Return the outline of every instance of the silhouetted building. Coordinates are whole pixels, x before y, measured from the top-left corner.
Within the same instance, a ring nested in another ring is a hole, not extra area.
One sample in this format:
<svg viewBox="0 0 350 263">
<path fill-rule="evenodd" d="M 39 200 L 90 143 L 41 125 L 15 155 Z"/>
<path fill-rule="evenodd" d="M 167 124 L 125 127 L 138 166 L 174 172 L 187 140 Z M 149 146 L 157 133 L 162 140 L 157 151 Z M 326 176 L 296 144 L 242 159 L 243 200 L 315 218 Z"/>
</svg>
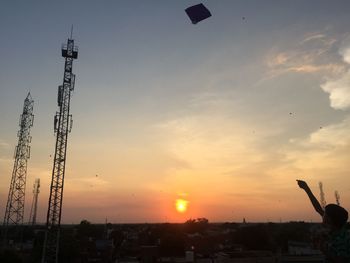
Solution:
<svg viewBox="0 0 350 263">
<path fill-rule="evenodd" d="M 157 246 L 141 246 L 140 254 L 140 262 L 143 263 L 152 263 L 159 262 L 159 250 Z"/>
</svg>

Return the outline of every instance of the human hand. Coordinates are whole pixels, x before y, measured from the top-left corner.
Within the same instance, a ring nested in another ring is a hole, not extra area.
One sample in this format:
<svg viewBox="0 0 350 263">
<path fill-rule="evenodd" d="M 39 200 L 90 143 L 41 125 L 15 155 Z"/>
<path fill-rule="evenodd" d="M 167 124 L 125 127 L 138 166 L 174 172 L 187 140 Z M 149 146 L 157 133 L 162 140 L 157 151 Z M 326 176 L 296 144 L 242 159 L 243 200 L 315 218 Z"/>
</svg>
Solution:
<svg viewBox="0 0 350 263">
<path fill-rule="evenodd" d="M 302 189 L 306 190 L 309 189 L 309 188 L 306 182 L 302 180 L 296 180 L 298 184 L 298 186 Z"/>
</svg>

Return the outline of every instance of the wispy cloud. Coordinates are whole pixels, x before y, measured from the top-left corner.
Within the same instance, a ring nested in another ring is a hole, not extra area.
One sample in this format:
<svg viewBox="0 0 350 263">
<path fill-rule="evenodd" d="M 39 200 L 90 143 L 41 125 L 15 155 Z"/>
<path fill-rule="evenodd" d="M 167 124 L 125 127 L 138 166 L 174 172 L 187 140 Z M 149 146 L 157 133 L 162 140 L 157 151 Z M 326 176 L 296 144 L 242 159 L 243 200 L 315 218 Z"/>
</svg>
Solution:
<svg viewBox="0 0 350 263">
<path fill-rule="evenodd" d="M 350 132 L 349 134 L 350 126 L 350 115 L 343 120 L 339 123 L 331 124 L 327 126 L 322 127 L 310 133 L 306 138 L 298 139 L 291 139 L 290 143 L 294 145 L 298 148 L 305 151 L 314 149 L 318 148 L 319 149 L 326 149 L 344 146 L 350 144 Z"/>
<path fill-rule="evenodd" d="M 345 119 L 340 123 L 334 124 L 324 127 L 323 128 L 316 131 L 311 134 L 309 140 L 310 144 L 315 145 L 330 146 L 334 147 L 339 146 L 344 146 L 350 144 L 350 132 L 349 134 L 350 126 L 350 117 L 349 117 Z"/>
<path fill-rule="evenodd" d="M 9 146 L 9 144 L 8 143 L 1 139 L 0 140 L 0 148 L 8 148 Z"/>
<path fill-rule="evenodd" d="M 292 49 L 281 51 L 277 51 L 275 50 L 271 51 L 267 58 L 266 62 L 269 68 L 269 77 L 276 77 L 282 74 L 291 72 L 300 73 L 321 73 L 333 76 L 341 74 L 345 72 L 346 68 L 342 61 L 336 61 L 338 54 L 334 54 L 333 49 L 334 45 L 337 41 L 333 38 L 321 33 L 311 34 L 307 36 Z"/>
<path fill-rule="evenodd" d="M 270 69 L 269 73 L 270 77 L 276 77 L 283 74 L 291 72 L 300 73 L 326 73 L 332 75 L 337 75 L 342 74 L 345 70 L 345 66 L 341 63 L 318 63 L 317 60 L 320 55 L 316 53 L 320 53 L 323 51 L 319 50 L 312 54 L 294 53 L 292 54 L 280 53 L 269 59 L 267 63 L 269 65 Z"/>
<path fill-rule="evenodd" d="M 338 73 L 343 72 L 344 67 L 342 65 L 334 64 L 319 65 L 307 64 L 303 64 L 305 65 L 292 66 L 286 69 L 287 72 L 295 72 L 306 73 L 310 73 L 323 72 L 321 71 L 327 72 L 331 72 L 334 74 L 340 74 Z"/>
<path fill-rule="evenodd" d="M 13 159 L 7 158 L 0 158 L 0 162 L 11 162 L 12 160 Z"/>
<path fill-rule="evenodd" d="M 301 42 L 301 44 L 303 44 L 309 41 L 323 39 L 327 38 L 326 37 L 326 35 L 319 33 L 314 33 L 316 34 L 311 34 L 305 37 Z"/>
<path fill-rule="evenodd" d="M 306 177 L 315 181 L 326 180 L 333 185 L 334 189 L 339 188 L 344 188 L 339 184 L 339 180 L 344 180 L 348 183 L 348 164 L 350 161 L 350 116 L 347 116 L 342 122 L 329 125 L 316 130 L 304 138 L 295 139 L 290 141 L 290 144 L 286 153 L 287 158 L 295 169 L 302 171 L 302 177 Z"/>
<path fill-rule="evenodd" d="M 75 187 L 71 189 L 74 191 L 79 191 L 77 192 L 84 191 L 92 191 L 90 190 L 99 191 L 104 191 L 109 188 L 111 187 L 111 183 L 106 180 L 100 178 L 99 175 L 94 175 L 93 177 L 85 178 L 87 177 L 79 178 L 67 178 L 66 182 L 67 186 L 73 186 Z"/>
<path fill-rule="evenodd" d="M 284 52 L 280 52 L 282 53 L 275 54 L 269 57 L 267 63 L 270 67 L 274 67 L 286 64 L 289 59 L 290 61 L 291 55 Z"/>
</svg>

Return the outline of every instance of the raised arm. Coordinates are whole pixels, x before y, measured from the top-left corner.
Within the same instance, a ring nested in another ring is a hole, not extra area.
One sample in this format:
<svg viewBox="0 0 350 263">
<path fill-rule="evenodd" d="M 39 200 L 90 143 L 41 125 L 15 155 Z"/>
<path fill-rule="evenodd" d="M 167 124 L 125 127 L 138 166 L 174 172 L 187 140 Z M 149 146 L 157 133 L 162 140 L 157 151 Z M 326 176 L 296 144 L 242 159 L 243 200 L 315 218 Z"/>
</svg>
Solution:
<svg viewBox="0 0 350 263">
<path fill-rule="evenodd" d="M 317 213 L 319 213 L 323 218 L 324 212 L 324 211 L 322 207 L 319 202 L 313 194 L 306 182 L 301 180 L 297 180 L 297 182 L 300 188 L 304 190 L 308 196 L 313 206 Z"/>
</svg>

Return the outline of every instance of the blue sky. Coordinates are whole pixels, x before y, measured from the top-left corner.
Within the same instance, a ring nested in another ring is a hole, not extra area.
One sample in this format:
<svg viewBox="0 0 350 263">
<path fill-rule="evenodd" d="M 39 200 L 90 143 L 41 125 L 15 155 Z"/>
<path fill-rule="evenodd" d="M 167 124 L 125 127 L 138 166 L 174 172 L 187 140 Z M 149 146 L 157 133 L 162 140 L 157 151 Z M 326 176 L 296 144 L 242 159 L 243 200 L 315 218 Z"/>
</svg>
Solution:
<svg viewBox="0 0 350 263">
<path fill-rule="evenodd" d="M 350 2 L 344 1 L 202 1 L 212 12 L 212 17 L 195 25 L 191 24 L 183 9 L 200 2 L 194 1 L 63 1 L 53 3 L 39 1 L 10 1 L 1 3 L 0 18 L 1 49 L 0 74 L 0 216 L 3 212 L 13 163 L 12 154 L 17 141 L 18 120 L 26 94 L 30 91 L 35 102 L 32 153 L 28 168 L 27 199 L 29 213 L 32 183 L 37 176 L 42 180 L 39 211 L 39 221 L 45 218 L 54 147 L 53 118 L 56 111 L 57 86 L 62 83 L 64 60 L 60 56 L 60 48 L 69 35 L 70 27 L 74 24 L 74 38 L 79 48 L 79 59 L 75 61 L 73 70 L 76 75 L 76 85 L 71 108 L 74 124 L 69 141 L 63 222 L 77 222 L 83 218 L 102 223 L 106 217 L 115 222 L 162 221 L 183 221 L 190 217 L 206 217 L 214 221 L 240 220 L 244 217 L 253 221 L 278 220 L 283 216 L 285 220 L 318 220 L 305 197 L 295 184 L 295 179 L 300 178 L 307 180 L 317 192 L 318 181 L 323 181 L 329 202 L 334 202 L 333 191 L 338 190 L 347 209 L 350 193 L 348 176 L 350 113 L 350 81 L 349 72 L 350 36 L 348 31 Z M 189 205 L 188 213 L 178 214 L 172 207 L 178 197 L 187 198 Z"/>
</svg>

